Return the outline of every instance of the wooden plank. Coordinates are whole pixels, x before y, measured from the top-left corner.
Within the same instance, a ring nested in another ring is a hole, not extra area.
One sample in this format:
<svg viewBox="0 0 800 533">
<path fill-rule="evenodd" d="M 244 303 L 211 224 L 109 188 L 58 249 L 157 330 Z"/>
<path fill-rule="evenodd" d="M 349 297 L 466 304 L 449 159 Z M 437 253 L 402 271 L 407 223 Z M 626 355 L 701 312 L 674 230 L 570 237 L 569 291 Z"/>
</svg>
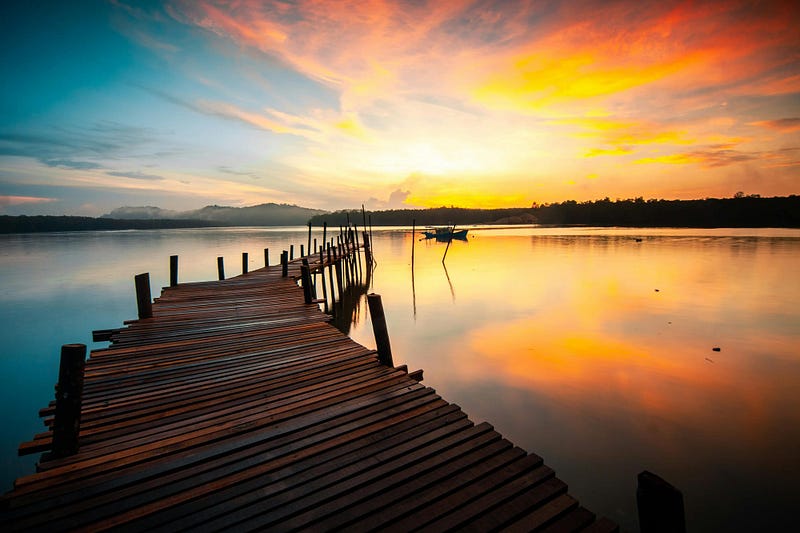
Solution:
<svg viewBox="0 0 800 533">
<path fill-rule="evenodd" d="M 86 364 L 79 453 L 42 463 L 38 473 L 18 479 L 13 491 L 0 497 L 0 521 L 10 529 L 126 529 L 156 531 L 266 528 L 281 530 L 296 528 L 403 531 L 416 528 L 548 528 L 554 532 L 590 526 L 600 531 L 616 526 L 604 520 L 592 524 L 594 516 L 566 493 L 566 487 L 539 458 L 514 447 L 487 424 L 473 425 L 462 411 L 417 382 L 423 374 L 379 365 L 375 354 L 333 328 L 317 303 L 305 304 L 298 283 L 301 259 L 289 262 L 289 278 L 282 277 L 281 266 L 268 267 L 222 281 L 196 282 L 165 288 L 152 305 L 153 318 L 126 321 L 127 327 L 105 331 L 112 345 L 92 352 Z M 23 451 L 42 451 L 50 445 L 49 431 L 20 446 Z M 337 253 L 339 263 L 358 271 L 349 256 L 358 248 L 347 240 Z M 312 272 L 334 264 L 312 255 L 308 260 Z M 47 426 L 53 405 L 39 411 Z"/>
</svg>

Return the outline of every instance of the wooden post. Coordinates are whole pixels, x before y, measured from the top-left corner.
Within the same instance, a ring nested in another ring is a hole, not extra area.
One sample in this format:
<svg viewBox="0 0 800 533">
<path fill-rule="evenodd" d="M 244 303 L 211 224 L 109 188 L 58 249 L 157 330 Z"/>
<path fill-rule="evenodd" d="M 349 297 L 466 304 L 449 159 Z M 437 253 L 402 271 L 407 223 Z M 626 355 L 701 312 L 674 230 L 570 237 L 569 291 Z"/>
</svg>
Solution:
<svg viewBox="0 0 800 533">
<path fill-rule="evenodd" d="M 413 268 L 415 257 L 415 244 L 416 240 L 415 235 L 415 219 L 412 219 L 412 268 Z"/>
<path fill-rule="evenodd" d="M 367 295 L 369 310 L 378 353 L 378 358 L 381 363 L 390 367 L 394 367 L 392 356 L 387 326 L 386 325 L 385 316 L 380 295 L 372 293 Z"/>
<path fill-rule="evenodd" d="M 334 249 L 334 261 L 336 273 L 338 294 L 339 294 L 340 300 L 343 298 L 344 289 L 343 288 L 342 269 L 341 258 L 338 254 L 336 249 Z"/>
<path fill-rule="evenodd" d="M 323 222 L 323 235 L 321 243 L 322 243 L 322 247 L 325 248 L 326 247 L 327 239 L 327 221 Z"/>
<path fill-rule="evenodd" d="M 370 243 L 368 234 L 366 230 L 362 234 L 364 248 L 365 262 L 368 268 L 368 273 L 372 261 Z"/>
<path fill-rule="evenodd" d="M 318 244 L 316 236 L 313 240 L 314 247 L 313 249 L 313 253 L 316 254 L 318 250 Z"/>
<path fill-rule="evenodd" d="M 309 255 L 311 255 L 311 243 L 312 225 L 310 221 L 308 223 L 308 235 L 307 248 L 305 248 L 309 251 Z M 305 255 L 301 253 L 301 256 Z"/>
<path fill-rule="evenodd" d="M 301 244 L 300 247 L 300 257 L 305 257 L 305 251 L 304 244 Z"/>
<path fill-rule="evenodd" d="M 310 270 L 308 261 L 304 258 L 301 265 L 301 279 L 303 288 L 305 304 L 311 304 L 313 299 L 311 288 L 311 281 Z"/>
<path fill-rule="evenodd" d="M 138 314 L 139 319 L 152 318 L 152 303 L 150 287 L 149 273 L 135 275 L 135 284 Z"/>
<path fill-rule="evenodd" d="M 265 267 L 268 267 L 269 265 L 269 248 L 265 248 L 264 251 L 264 259 Z"/>
<path fill-rule="evenodd" d="M 294 244 L 290 245 L 289 256 L 289 260 L 293 260 L 294 258 Z"/>
<path fill-rule="evenodd" d="M 446 257 L 448 251 L 453 238 L 453 234 L 455 230 L 456 227 L 454 223 L 450 231 L 450 234 L 444 254 L 442 259 L 442 263 L 444 264 Z"/>
<path fill-rule="evenodd" d="M 225 278 L 224 265 L 224 258 L 221 256 L 217 258 L 218 274 L 218 279 L 220 280 L 224 280 Z"/>
<path fill-rule="evenodd" d="M 331 300 L 332 306 L 335 306 L 336 300 L 334 286 L 334 270 L 332 258 L 332 251 L 330 245 L 327 248 L 327 256 L 329 272 L 329 280 L 330 284 Z M 323 277 L 323 283 L 324 281 L 324 275 Z"/>
<path fill-rule="evenodd" d="M 327 290 L 326 286 L 325 273 L 324 252 L 321 247 L 319 250 L 319 255 L 321 278 L 321 282 L 323 295 L 324 305 L 324 312 L 328 314 L 329 306 L 327 296 Z M 316 238 L 315 240 L 315 250 L 316 248 Z"/>
<path fill-rule="evenodd" d="M 247 274 L 248 272 L 248 253 L 243 251 L 242 256 L 242 274 Z"/>
<path fill-rule="evenodd" d="M 648 471 L 642 471 L 638 476 L 638 485 L 636 493 L 640 528 L 641 533 L 686 533 L 683 497 L 679 490 L 660 477 Z"/>
<path fill-rule="evenodd" d="M 56 386 L 56 402 L 53 426 L 52 447 L 52 456 L 56 458 L 68 456 L 77 453 L 79 446 L 79 435 L 86 349 L 85 344 L 66 344 L 61 347 L 61 355 L 58 382 Z"/>
<path fill-rule="evenodd" d="M 170 287 L 174 287 L 178 285 L 178 255 L 170 255 Z"/>
<path fill-rule="evenodd" d="M 282 277 L 287 277 L 288 275 L 288 252 L 284 250 L 281 255 Z"/>
</svg>

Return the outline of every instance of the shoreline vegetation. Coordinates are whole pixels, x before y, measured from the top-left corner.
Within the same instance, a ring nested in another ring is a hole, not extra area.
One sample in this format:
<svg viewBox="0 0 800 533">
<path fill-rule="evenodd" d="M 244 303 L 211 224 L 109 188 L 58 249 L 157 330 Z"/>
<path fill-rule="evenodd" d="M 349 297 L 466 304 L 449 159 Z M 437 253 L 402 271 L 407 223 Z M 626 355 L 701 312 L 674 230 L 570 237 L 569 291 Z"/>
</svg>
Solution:
<svg viewBox="0 0 800 533">
<path fill-rule="evenodd" d="M 409 226 L 414 220 L 418 227 L 434 225 L 494 225 L 522 225 L 634 227 L 775 227 L 800 228 L 800 195 L 766 198 L 738 193 L 732 198 L 711 198 L 695 200 L 618 199 L 613 201 L 608 198 L 584 202 L 568 201 L 521 208 L 479 209 L 450 207 L 365 211 L 373 226 Z M 275 204 L 238 208 L 213 206 L 196 212 L 215 212 L 213 219 L 197 218 L 110 218 L 109 214 L 98 218 L 78 216 L 16 216 L 0 215 L 0 234 L 19 233 L 224 227 L 300 225 L 310 223 L 315 227 L 326 223 L 331 226 L 346 225 L 348 220 L 359 223 L 363 220 L 362 210 L 353 209 L 326 213 L 318 211 L 312 217 L 297 218 L 298 211 L 313 211 L 295 206 L 279 206 L 284 210 L 293 207 L 291 220 L 266 212 L 264 208 Z M 166 212 L 157 208 L 119 208 L 133 210 L 151 209 L 152 213 L 162 215 Z M 241 215 L 264 212 L 263 217 Z"/>
</svg>

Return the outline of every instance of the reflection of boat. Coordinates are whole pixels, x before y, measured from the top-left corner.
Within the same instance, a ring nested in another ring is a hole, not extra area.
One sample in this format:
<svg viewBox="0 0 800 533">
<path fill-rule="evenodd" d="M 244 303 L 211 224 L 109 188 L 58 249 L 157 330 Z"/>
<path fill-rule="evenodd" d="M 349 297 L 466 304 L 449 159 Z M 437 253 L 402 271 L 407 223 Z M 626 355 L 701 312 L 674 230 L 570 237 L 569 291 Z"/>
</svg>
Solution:
<svg viewBox="0 0 800 533">
<path fill-rule="evenodd" d="M 450 227 L 438 227 L 436 228 L 431 228 L 431 230 L 422 232 L 426 239 L 435 239 L 438 241 L 447 241 L 451 239 L 462 240 L 466 241 L 468 230 L 466 229 L 454 230 Z"/>
</svg>

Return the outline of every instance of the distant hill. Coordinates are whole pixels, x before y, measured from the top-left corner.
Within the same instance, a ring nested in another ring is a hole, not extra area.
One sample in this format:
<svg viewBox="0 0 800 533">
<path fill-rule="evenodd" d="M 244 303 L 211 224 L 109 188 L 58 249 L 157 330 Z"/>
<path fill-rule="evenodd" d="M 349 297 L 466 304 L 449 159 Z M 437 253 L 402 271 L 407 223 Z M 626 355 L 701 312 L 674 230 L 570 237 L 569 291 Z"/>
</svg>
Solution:
<svg viewBox="0 0 800 533">
<path fill-rule="evenodd" d="M 128 220 L 150 220 L 154 219 L 183 220 L 198 220 L 214 222 L 220 225 L 241 226 L 262 226 L 305 225 L 312 216 L 325 214 L 326 211 L 285 204 L 266 203 L 259 205 L 241 208 L 215 205 L 207 206 L 197 210 L 179 212 L 151 206 L 132 207 L 128 206 L 115 209 L 101 218 Z"/>
</svg>

